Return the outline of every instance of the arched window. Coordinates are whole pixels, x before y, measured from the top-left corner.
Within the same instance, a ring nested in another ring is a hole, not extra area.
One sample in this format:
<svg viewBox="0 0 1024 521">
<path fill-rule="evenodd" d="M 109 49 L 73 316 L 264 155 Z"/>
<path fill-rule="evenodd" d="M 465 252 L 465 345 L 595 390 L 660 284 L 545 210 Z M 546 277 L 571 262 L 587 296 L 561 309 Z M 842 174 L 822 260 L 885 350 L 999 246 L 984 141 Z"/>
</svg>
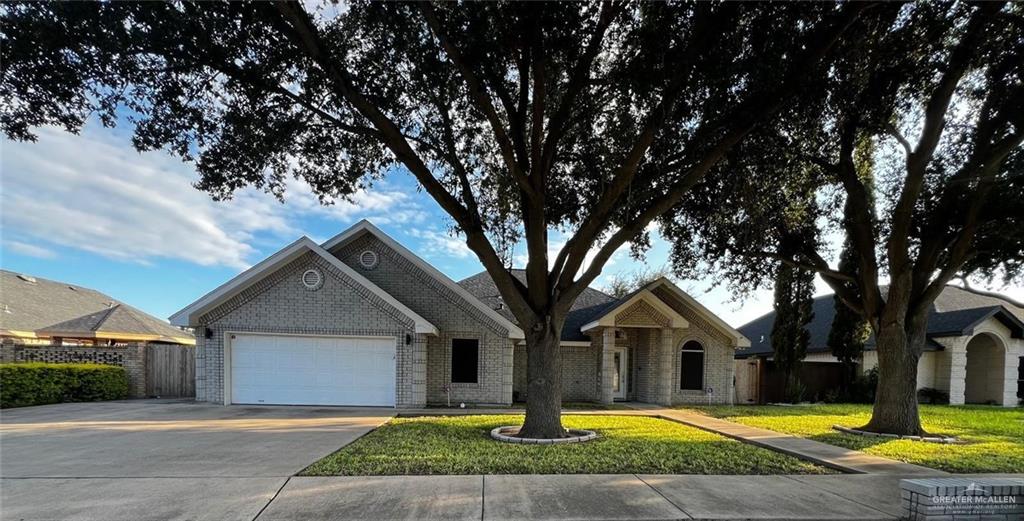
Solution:
<svg viewBox="0 0 1024 521">
<path fill-rule="evenodd" d="M 685 343 L 682 347 L 681 352 L 680 375 L 680 389 L 685 390 L 703 390 L 704 360 L 704 348 L 699 342 L 691 340 Z"/>
</svg>

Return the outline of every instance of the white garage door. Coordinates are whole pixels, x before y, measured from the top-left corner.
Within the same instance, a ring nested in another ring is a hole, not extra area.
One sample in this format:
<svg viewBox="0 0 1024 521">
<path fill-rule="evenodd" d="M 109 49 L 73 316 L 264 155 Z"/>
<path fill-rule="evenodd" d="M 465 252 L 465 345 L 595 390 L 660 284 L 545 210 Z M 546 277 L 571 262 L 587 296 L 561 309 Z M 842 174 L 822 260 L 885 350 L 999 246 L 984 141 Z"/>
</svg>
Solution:
<svg viewBox="0 0 1024 521">
<path fill-rule="evenodd" d="M 306 337 L 300 336 L 250 335 L 237 334 L 231 341 L 231 377 L 232 403 L 243 404 L 328 405 L 395 406 L 395 361 L 396 347 L 394 338 Z"/>
</svg>

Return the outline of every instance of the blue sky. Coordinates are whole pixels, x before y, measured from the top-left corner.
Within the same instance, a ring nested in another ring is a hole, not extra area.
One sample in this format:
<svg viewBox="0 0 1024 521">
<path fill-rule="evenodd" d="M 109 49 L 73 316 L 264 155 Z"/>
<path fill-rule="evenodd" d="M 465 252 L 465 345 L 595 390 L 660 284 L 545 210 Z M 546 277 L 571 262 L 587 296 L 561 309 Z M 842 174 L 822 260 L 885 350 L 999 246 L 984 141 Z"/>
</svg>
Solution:
<svg viewBox="0 0 1024 521">
<path fill-rule="evenodd" d="M 242 190 L 230 201 L 216 202 L 190 185 L 198 178 L 191 166 L 162 152 L 138 153 L 130 146 L 128 128 L 109 129 L 90 123 L 79 136 L 52 129 L 40 129 L 38 143 L 1 142 L 0 151 L 0 264 L 5 269 L 94 288 L 164 319 L 244 269 L 303 235 L 322 242 L 365 217 L 457 281 L 481 270 L 480 264 L 459 238 L 448 235 L 448 219 L 430 197 L 418 191 L 412 177 L 397 171 L 354 200 L 322 207 L 303 182 L 290 182 L 284 205 L 271 196 L 255 190 Z M 738 303 L 725 287 L 712 288 L 711 281 L 679 281 L 680 286 L 735 327 L 771 310 L 771 291 L 761 291 Z M 642 264 L 630 258 L 625 247 L 614 255 L 596 284 L 601 287 L 612 274 L 665 264 L 668 246 L 658 236 Z M 1024 300 L 1024 287 L 1000 288 L 1011 297 Z M 558 247 L 564 238 L 554 232 L 551 247 Z M 826 292 L 819 280 L 819 293 Z"/>
</svg>

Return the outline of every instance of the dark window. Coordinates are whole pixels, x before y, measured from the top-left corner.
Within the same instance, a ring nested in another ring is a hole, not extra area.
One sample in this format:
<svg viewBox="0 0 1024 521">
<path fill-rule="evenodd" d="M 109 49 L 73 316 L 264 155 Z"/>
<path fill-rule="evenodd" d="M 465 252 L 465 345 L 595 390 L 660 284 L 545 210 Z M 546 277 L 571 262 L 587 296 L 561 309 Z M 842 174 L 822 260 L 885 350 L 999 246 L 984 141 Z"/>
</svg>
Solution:
<svg viewBox="0 0 1024 521">
<path fill-rule="evenodd" d="M 683 345 L 681 353 L 680 388 L 683 390 L 703 390 L 704 357 L 704 351 L 703 347 L 699 342 L 693 341 L 688 341 Z"/>
<path fill-rule="evenodd" d="M 452 346 L 451 371 L 451 383 L 478 383 L 478 377 L 479 343 L 477 339 L 452 339 Z"/>
<path fill-rule="evenodd" d="M 1024 398 L 1024 357 L 1020 357 L 1018 365 L 1018 375 L 1017 398 Z"/>
</svg>

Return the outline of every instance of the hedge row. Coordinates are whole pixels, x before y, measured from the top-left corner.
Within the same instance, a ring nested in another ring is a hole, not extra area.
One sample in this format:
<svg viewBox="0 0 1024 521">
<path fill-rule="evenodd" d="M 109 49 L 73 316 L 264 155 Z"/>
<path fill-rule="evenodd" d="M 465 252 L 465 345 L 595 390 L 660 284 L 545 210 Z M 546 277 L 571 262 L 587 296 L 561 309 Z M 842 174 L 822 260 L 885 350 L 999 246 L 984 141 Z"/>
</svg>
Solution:
<svg viewBox="0 0 1024 521">
<path fill-rule="evenodd" d="M 129 388 L 129 380 L 124 368 L 117 366 L 94 364 L 19 363 L 0 364 L 0 408 L 6 408 L 67 402 L 78 402 L 123 399 L 128 398 Z"/>
</svg>

